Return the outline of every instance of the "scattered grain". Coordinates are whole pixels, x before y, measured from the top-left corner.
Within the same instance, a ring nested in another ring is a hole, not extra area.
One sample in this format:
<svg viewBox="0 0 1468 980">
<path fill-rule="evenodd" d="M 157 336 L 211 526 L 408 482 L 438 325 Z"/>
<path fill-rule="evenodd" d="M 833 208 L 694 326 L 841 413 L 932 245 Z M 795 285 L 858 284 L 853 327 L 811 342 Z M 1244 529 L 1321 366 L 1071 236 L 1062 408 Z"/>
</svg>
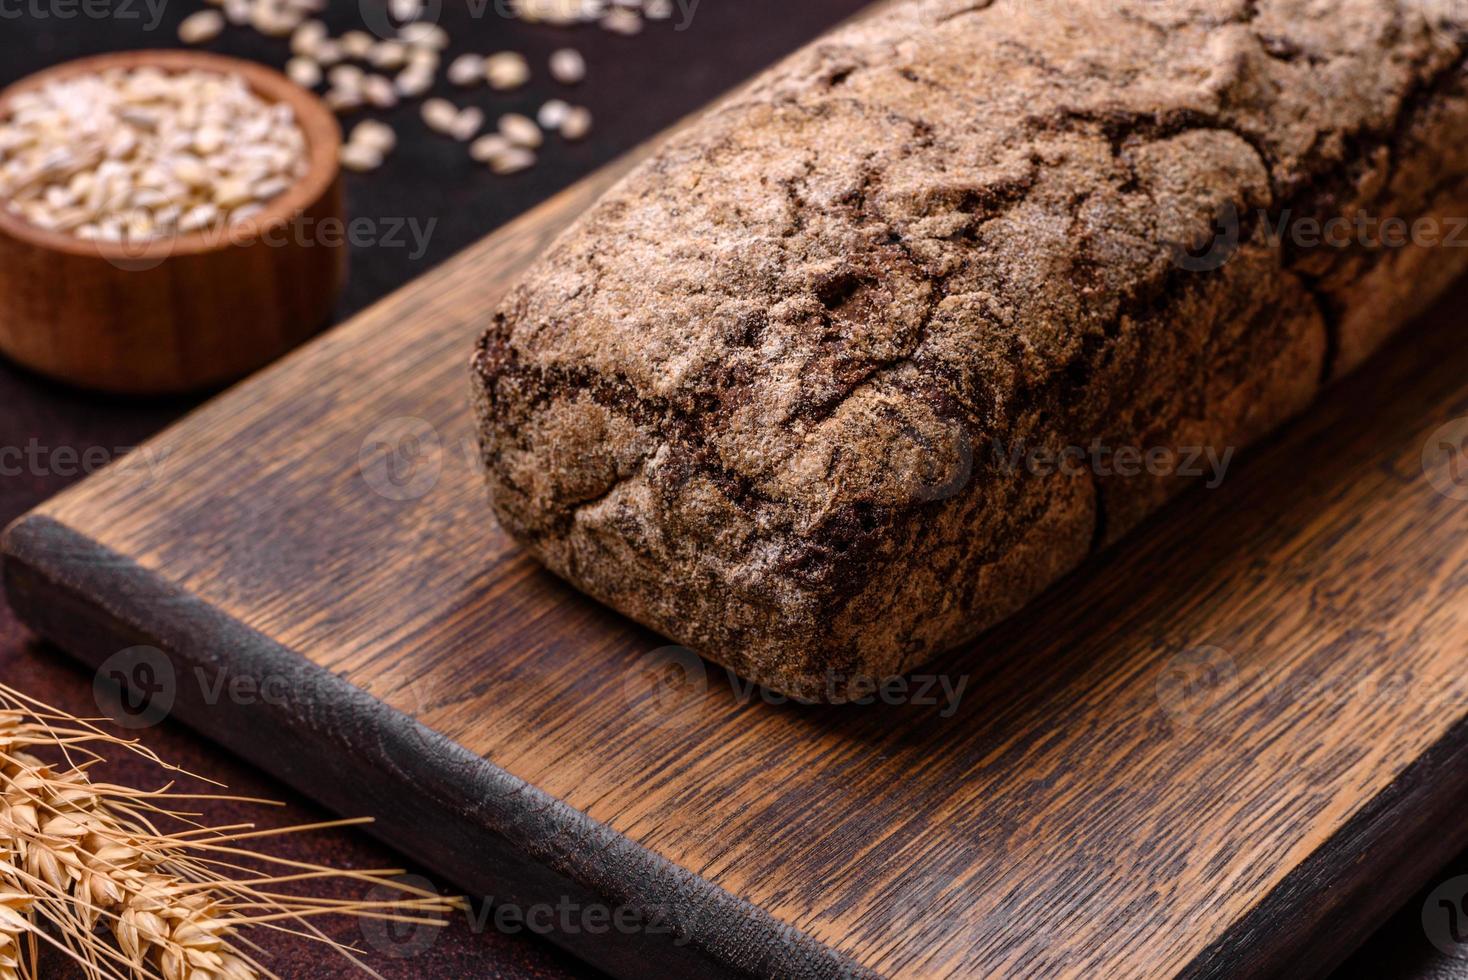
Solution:
<svg viewBox="0 0 1468 980">
<path fill-rule="evenodd" d="M 534 152 L 522 147 L 511 147 L 510 149 L 490 160 L 489 165 L 493 172 L 500 175 L 508 175 L 523 171 L 533 166 L 536 162 L 536 156 Z"/>
<path fill-rule="evenodd" d="M 642 30 L 643 24 L 641 16 L 634 10 L 622 7 L 614 7 L 601 18 L 600 23 L 605 30 L 625 36 L 637 35 Z"/>
<path fill-rule="evenodd" d="M 564 84 L 577 84 L 585 78 L 586 72 L 586 64 L 584 58 L 577 50 L 569 48 L 555 50 L 551 55 L 549 61 L 550 73 L 555 80 Z"/>
<path fill-rule="evenodd" d="M 327 79 L 334 88 L 359 90 L 365 78 L 365 71 L 357 65 L 342 63 L 331 68 L 327 73 Z"/>
<path fill-rule="evenodd" d="M 324 23 L 318 20 L 311 20 L 300 25 L 293 33 L 291 39 L 291 50 L 294 55 L 316 59 L 319 47 L 328 37 L 327 29 Z"/>
<path fill-rule="evenodd" d="M 469 148 L 469 156 L 477 162 L 487 163 L 513 148 L 513 144 L 505 137 L 498 133 L 492 133 L 480 137 L 473 141 Z"/>
<path fill-rule="evenodd" d="M 525 58 L 517 52 L 504 51 L 492 55 L 485 59 L 484 66 L 485 76 L 490 86 L 497 91 L 506 91 L 522 87 L 530 79 L 530 68 Z"/>
<path fill-rule="evenodd" d="M 574 141 L 582 139 L 589 134 L 592 126 L 592 115 L 588 109 L 579 106 L 570 109 L 561 123 L 560 132 L 564 139 Z"/>
<path fill-rule="evenodd" d="M 509 113 L 500 117 L 498 124 L 498 131 L 512 143 L 527 148 L 538 148 L 543 142 L 543 134 L 536 122 L 525 116 L 517 113 Z"/>
<path fill-rule="evenodd" d="M 471 106 L 460 110 L 448 130 L 448 134 L 460 142 L 466 142 L 476 136 L 482 128 L 485 120 L 484 112 L 477 107 Z"/>
<path fill-rule="evenodd" d="M 216 10 L 204 10 L 190 15 L 181 22 L 178 29 L 178 37 L 183 43 L 192 45 L 206 43 L 218 37 L 225 27 L 225 17 Z"/>
<path fill-rule="evenodd" d="M 342 147 L 340 158 L 342 166 L 354 172 L 364 173 L 378 169 L 383 164 L 383 154 L 375 148 L 364 144 L 349 142 Z"/>
<path fill-rule="evenodd" d="M 364 99 L 369 104 L 377 108 L 391 108 L 397 105 L 399 97 L 393 81 L 386 76 L 375 74 L 365 77 L 361 88 Z"/>
<path fill-rule="evenodd" d="M 343 61 L 344 54 L 338 41 L 329 37 L 316 44 L 313 54 L 314 59 L 324 66 L 331 66 Z"/>
<path fill-rule="evenodd" d="M 373 36 L 364 31 L 354 30 L 344 33 L 339 40 L 345 56 L 355 60 L 365 60 L 370 55 L 375 43 Z"/>
<path fill-rule="evenodd" d="M 390 153 L 396 146 L 396 134 L 392 127 L 382 122 L 374 120 L 364 120 L 351 130 L 349 138 L 350 143 L 369 146 L 384 154 Z"/>
<path fill-rule="evenodd" d="M 537 123 L 542 129 L 550 131 L 558 131 L 564 122 L 571 108 L 569 104 L 560 99 L 552 99 L 543 104 L 536 115 Z"/>
<path fill-rule="evenodd" d="M 284 37 L 293 33 L 303 20 L 303 15 L 298 9 L 281 6 L 271 0 L 254 0 L 250 24 L 257 32 L 269 37 Z"/>
<path fill-rule="evenodd" d="M 420 111 L 422 119 L 430 129 L 440 133 L 449 133 L 454 126 L 459 116 L 458 108 L 446 99 L 434 98 L 424 102 Z"/>
<path fill-rule="evenodd" d="M 325 7 L 325 0 L 205 0 L 225 12 L 203 11 L 186 20 L 179 36 L 190 43 L 201 43 L 218 35 L 226 21 L 251 24 L 264 34 L 290 33 L 292 57 L 286 65 L 286 74 L 308 90 L 328 81 L 325 101 L 339 113 L 367 105 L 387 109 L 403 98 L 422 98 L 432 90 L 449 37 L 440 25 L 422 21 L 424 0 L 388 0 L 388 15 L 399 25 L 396 39 L 380 40 L 363 30 L 352 30 L 333 40 L 322 21 L 303 18 Z M 499 119 L 499 132 L 477 138 L 484 124 L 483 112 L 475 107 L 458 108 L 444 99 L 429 99 L 420 109 L 428 128 L 462 141 L 472 141 L 470 156 L 501 173 L 515 173 L 535 164 L 534 150 L 543 144 L 545 132 L 558 132 L 567 140 L 583 139 L 591 130 L 591 112 L 558 99 L 547 100 L 532 118 L 514 112 Z M 522 19 L 554 24 L 599 23 L 608 31 L 629 36 L 642 30 L 644 18 L 659 20 L 672 15 L 672 0 L 519 0 L 515 10 Z M 447 67 L 447 81 L 458 87 L 471 87 L 484 80 L 496 91 L 516 90 L 531 81 L 531 68 L 522 53 L 503 50 L 485 57 L 471 52 L 454 58 Z M 390 127 L 385 136 L 363 124 L 355 128 L 343 151 L 343 165 L 358 170 L 376 169 L 396 142 Z M 77 232 L 104 238 L 117 231 L 126 237 L 136 225 L 91 220 L 83 208 L 78 217 L 67 211 L 71 203 L 55 198 L 43 220 L 73 224 Z M 552 51 L 548 61 L 549 75 L 560 84 L 575 85 L 586 79 L 586 60 L 578 50 L 568 47 Z M 395 76 L 368 74 L 348 61 L 363 62 Z M 238 184 L 229 184 L 222 200 L 232 204 L 240 196 Z M 126 158 L 129 149 L 123 145 L 107 150 L 114 157 Z M 222 143 L 225 134 L 208 135 L 205 142 Z M 107 191 L 86 189 L 87 200 Z M 5 160 L 5 147 L 0 144 L 0 163 Z"/>
<path fill-rule="evenodd" d="M 469 87 L 481 83 L 486 78 L 485 60 L 483 56 L 471 53 L 462 55 L 452 61 L 448 67 L 446 75 L 450 83 L 462 87 Z"/>
<path fill-rule="evenodd" d="M 411 66 L 396 76 L 394 87 L 400 96 L 406 98 L 416 98 L 426 94 L 433 85 L 434 77 L 432 71 L 425 71 Z"/>
<path fill-rule="evenodd" d="M 389 0 L 388 8 L 390 16 L 396 21 L 400 23 L 416 21 L 423 15 L 424 7 L 422 0 Z"/>
<path fill-rule="evenodd" d="M 408 68 L 436 73 L 442 60 L 439 52 L 431 48 L 413 47 L 409 46 Z"/>
<path fill-rule="evenodd" d="M 602 12 L 604 5 L 598 0 L 520 0 L 516 7 L 516 12 L 520 19 L 533 23 L 538 22 L 561 26 L 565 26 L 594 21 Z"/>
<path fill-rule="evenodd" d="M 335 112 L 340 113 L 359 109 L 364 105 L 365 100 L 360 88 L 345 88 L 337 87 L 329 90 L 323 97 L 327 106 Z"/>
<path fill-rule="evenodd" d="M 321 84 L 323 76 L 321 67 L 313 60 L 307 57 L 298 56 L 290 59 L 286 65 L 286 74 L 294 82 L 304 88 L 312 89 Z"/>
<path fill-rule="evenodd" d="M 408 61 L 408 47 L 400 41 L 386 40 L 375 44 L 369 54 L 369 61 L 375 67 L 386 70 L 396 70 L 402 68 Z"/>
<path fill-rule="evenodd" d="M 438 51 L 445 49 L 449 43 L 449 37 L 442 27 L 432 23 L 416 22 L 403 25 L 399 30 L 399 38 L 410 46 Z"/>
</svg>

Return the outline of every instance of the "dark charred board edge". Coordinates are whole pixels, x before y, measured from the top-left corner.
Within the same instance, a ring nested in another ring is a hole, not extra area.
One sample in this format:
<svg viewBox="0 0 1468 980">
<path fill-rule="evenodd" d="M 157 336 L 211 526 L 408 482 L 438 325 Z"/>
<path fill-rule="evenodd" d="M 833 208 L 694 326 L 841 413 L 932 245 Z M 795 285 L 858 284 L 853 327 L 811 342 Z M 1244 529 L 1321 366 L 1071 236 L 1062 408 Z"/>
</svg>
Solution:
<svg viewBox="0 0 1468 980">
<path fill-rule="evenodd" d="M 95 668 L 119 650 L 145 644 L 165 652 L 177 670 L 220 666 L 226 656 L 231 674 L 284 680 L 287 690 L 313 693 L 281 704 L 208 702 L 180 683 L 172 715 L 339 814 L 376 818 L 367 830 L 466 890 L 476 902 L 486 896 L 523 905 L 566 902 L 638 909 L 653 929 L 635 932 L 551 932 L 550 939 L 617 977 L 642 978 L 652 966 L 688 977 L 776 976 L 796 980 L 874 976 L 845 955 L 682 868 L 498 767 L 135 563 L 47 516 L 30 515 L 10 526 L 2 542 L 4 587 L 17 617 L 35 632 Z"/>
<path fill-rule="evenodd" d="M 551 933 L 562 947 L 616 976 L 643 978 L 651 966 L 689 977 L 772 976 L 794 980 L 875 975 L 839 952 L 587 817 L 143 568 L 49 517 L 30 515 L 10 526 L 1 545 L 5 588 L 15 612 L 30 628 L 94 668 L 121 648 L 146 644 L 166 652 L 178 668 L 218 666 L 227 654 L 230 670 L 253 678 L 285 677 L 290 689 L 330 693 L 287 705 L 206 703 L 180 696 L 173 711 L 179 719 L 339 814 L 375 816 L 370 832 L 474 895 L 523 904 L 560 901 L 634 907 L 677 933 Z M 1468 825 L 1454 817 L 1457 802 L 1468 794 L 1468 719 L 1463 719 L 1404 770 L 1184 969 L 1182 976 L 1322 976 L 1336 966 L 1446 861 L 1468 844 Z M 481 801 L 468 810 L 455 798 Z"/>
<path fill-rule="evenodd" d="M 1462 820 L 1462 801 L 1468 797 L 1468 719 L 1457 720 L 1442 737 L 1404 768 L 1389 785 L 1365 803 L 1348 821 L 1191 962 L 1182 975 L 1189 978 L 1325 976 L 1337 967 L 1436 873 L 1468 845 L 1468 821 Z"/>
</svg>

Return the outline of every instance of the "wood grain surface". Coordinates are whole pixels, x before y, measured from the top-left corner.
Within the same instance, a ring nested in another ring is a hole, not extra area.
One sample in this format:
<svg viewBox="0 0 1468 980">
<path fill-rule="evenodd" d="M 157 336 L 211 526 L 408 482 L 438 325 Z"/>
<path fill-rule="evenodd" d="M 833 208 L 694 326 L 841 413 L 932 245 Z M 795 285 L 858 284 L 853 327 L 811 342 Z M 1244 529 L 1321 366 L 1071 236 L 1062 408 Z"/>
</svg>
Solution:
<svg viewBox="0 0 1468 980">
<path fill-rule="evenodd" d="M 1274 440 L 1237 460 L 1219 490 L 1195 490 L 984 640 L 925 671 L 963 693 L 955 709 L 935 681 L 907 703 L 832 708 L 772 703 L 541 573 L 494 525 L 473 460 L 465 364 L 474 335 L 514 275 L 626 165 L 586 181 L 151 441 L 137 464 L 103 472 L 27 517 L 7 534 L 5 576 L 16 611 L 36 629 L 94 664 L 138 643 L 160 647 L 170 662 L 175 714 L 334 808 L 376 813 L 382 835 L 472 889 L 526 903 L 568 901 L 634 909 L 643 925 L 597 934 L 562 932 L 560 941 L 619 975 L 641 975 L 649 958 L 675 971 L 782 976 L 1322 974 L 1468 839 L 1455 808 L 1468 784 L 1468 693 L 1461 672 L 1468 621 L 1468 481 L 1439 445 L 1468 411 L 1468 355 L 1452 300 Z M 219 675 L 249 678 L 272 697 L 220 695 Z"/>
</svg>

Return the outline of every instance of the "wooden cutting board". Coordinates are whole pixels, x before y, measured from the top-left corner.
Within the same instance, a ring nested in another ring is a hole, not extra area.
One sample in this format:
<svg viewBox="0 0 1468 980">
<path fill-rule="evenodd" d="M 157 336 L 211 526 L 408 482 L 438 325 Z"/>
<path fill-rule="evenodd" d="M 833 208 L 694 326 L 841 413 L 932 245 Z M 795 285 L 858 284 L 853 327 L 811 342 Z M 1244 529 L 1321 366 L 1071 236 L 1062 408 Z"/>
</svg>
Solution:
<svg viewBox="0 0 1468 980">
<path fill-rule="evenodd" d="M 37 632 L 117 677 L 236 752 L 343 813 L 376 815 L 378 834 L 476 895 L 555 909 L 556 939 L 618 975 L 941 976 L 1316 974 L 1326 970 L 1468 838 L 1458 805 L 1468 787 L 1468 355 L 1461 331 L 1462 292 L 1274 441 L 1236 459 L 1221 489 L 1196 489 L 973 648 L 946 657 L 891 703 L 833 708 L 774 703 L 543 574 L 494 524 L 474 461 L 466 364 L 486 315 L 524 266 L 626 167 L 626 161 L 582 183 L 157 437 L 137 454 L 23 518 L 5 538 L 5 581 L 16 610 Z"/>
</svg>

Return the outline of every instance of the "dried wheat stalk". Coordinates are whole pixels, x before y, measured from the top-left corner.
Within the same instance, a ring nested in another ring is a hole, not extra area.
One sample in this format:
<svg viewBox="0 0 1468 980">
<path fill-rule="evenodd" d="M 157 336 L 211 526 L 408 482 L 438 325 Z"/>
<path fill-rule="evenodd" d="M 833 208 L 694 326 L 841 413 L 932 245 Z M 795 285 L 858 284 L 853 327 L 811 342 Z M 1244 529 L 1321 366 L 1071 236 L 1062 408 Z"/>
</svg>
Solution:
<svg viewBox="0 0 1468 980">
<path fill-rule="evenodd" d="M 328 913 L 442 925 L 441 915 L 459 906 L 459 901 L 399 885 L 403 898 L 388 902 L 353 901 L 282 894 L 271 889 L 280 884 L 328 878 L 382 884 L 401 872 L 396 869 L 346 872 L 274 858 L 236 845 L 251 838 L 362 823 L 339 821 L 275 831 L 254 831 L 251 826 L 205 827 L 177 807 L 183 800 L 238 798 L 186 796 L 168 786 L 149 792 L 93 780 L 88 770 L 103 759 L 97 749 L 122 748 L 172 770 L 148 750 L 0 685 L 0 980 L 31 980 L 39 943 L 55 945 L 79 965 L 90 980 L 122 980 L 139 977 L 161 980 L 246 980 L 274 976 L 258 959 L 260 952 L 241 932 L 251 928 L 285 930 L 330 944 L 368 974 L 376 975 L 352 955 L 352 950 L 328 939 L 306 920 Z M 36 749 L 48 750 L 62 761 L 53 764 L 32 753 Z M 240 863 L 243 859 L 273 870 L 263 873 Z"/>
<path fill-rule="evenodd" d="M 34 962 L 35 946 L 29 915 L 33 902 L 29 895 L 15 887 L 13 882 L 7 881 L 0 874 L 0 980 L 22 980 L 30 975 L 24 964 Z"/>
</svg>

